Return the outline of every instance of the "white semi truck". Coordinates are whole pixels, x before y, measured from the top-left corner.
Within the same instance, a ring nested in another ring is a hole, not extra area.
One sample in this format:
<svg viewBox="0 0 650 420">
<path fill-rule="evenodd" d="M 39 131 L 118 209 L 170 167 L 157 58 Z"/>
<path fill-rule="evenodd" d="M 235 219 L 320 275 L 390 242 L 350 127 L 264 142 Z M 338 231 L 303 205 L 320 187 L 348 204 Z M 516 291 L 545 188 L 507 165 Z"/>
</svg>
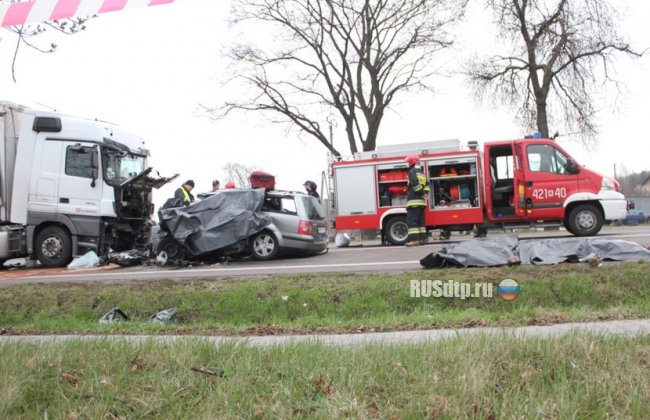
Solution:
<svg viewBox="0 0 650 420">
<path fill-rule="evenodd" d="M 109 252 L 144 248 L 149 240 L 154 211 L 152 201 L 152 188 L 159 188 L 174 178 L 151 177 L 152 168 L 147 165 L 148 152 L 141 137 L 110 123 L 65 115 L 55 112 L 38 110 L 8 102 L 0 102 L 0 266 L 8 259 L 26 257 L 31 261 L 38 260 L 42 266 L 58 267 L 68 264 L 72 257 L 82 255 L 91 250 L 102 256 Z"/>
</svg>

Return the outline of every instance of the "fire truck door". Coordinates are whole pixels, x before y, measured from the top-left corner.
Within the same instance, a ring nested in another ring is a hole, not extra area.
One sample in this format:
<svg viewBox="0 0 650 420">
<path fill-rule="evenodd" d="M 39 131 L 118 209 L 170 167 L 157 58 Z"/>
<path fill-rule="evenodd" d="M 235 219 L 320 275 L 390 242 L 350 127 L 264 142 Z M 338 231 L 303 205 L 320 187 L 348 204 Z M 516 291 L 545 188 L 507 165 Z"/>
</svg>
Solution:
<svg viewBox="0 0 650 420">
<path fill-rule="evenodd" d="M 525 182 L 524 186 L 527 212 L 531 219 L 563 217 L 563 204 L 567 197 L 576 191 L 578 184 L 577 175 L 566 172 L 568 156 L 552 144 L 541 144 L 529 143 L 519 146 L 525 149 L 522 172 L 525 176 Z"/>
<path fill-rule="evenodd" d="M 488 207 L 491 215 L 494 219 L 510 218 L 516 214 L 517 203 L 516 196 L 517 190 L 516 186 L 518 182 L 523 182 L 521 171 L 518 171 L 519 166 L 517 163 L 518 159 L 513 150 L 513 144 L 500 144 L 492 145 L 486 144 L 485 149 L 486 194 Z"/>
</svg>

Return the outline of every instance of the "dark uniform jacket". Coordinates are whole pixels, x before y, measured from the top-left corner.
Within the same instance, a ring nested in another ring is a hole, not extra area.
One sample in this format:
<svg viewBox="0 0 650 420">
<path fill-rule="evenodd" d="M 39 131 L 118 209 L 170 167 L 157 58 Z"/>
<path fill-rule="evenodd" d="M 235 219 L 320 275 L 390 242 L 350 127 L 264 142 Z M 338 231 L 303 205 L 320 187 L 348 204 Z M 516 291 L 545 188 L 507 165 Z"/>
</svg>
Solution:
<svg viewBox="0 0 650 420">
<path fill-rule="evenodd" d="M 188 205 L 194 202 L 194 196 L 189 192 L 182 187 L 180 187 L 175 191 L 174 195 L 174 199 L 179 200 L 185 205 Z M 187 193 L 187 197 L 186 198 L 185 193 Z M 187 198 L 189 197 L 189 202 L 188 202 Z"/>
<path fill-rule="evenodd" d="M 416 206 L 426 206 L 426 202 L 423 198 L 424 194 L 428 193 L 430 189 L 425 176 L 421 168 L 417 166 L 412 166 L 408 172 L 407 207 Z"/>
</svg>

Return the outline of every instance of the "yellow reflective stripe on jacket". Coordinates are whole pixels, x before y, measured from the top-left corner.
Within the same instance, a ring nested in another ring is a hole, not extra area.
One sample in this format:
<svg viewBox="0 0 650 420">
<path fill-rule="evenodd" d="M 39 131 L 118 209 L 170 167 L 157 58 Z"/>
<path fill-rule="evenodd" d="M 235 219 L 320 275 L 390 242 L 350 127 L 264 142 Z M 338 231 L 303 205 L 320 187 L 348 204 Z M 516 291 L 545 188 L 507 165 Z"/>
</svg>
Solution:
<svg viewBox="0 0 650 420">
<path fill-rule="evenodd" d="M 408 200 L 406 206 L 409 207 L 422 206 L 426 206 L 426 203 L 424 199 L 416 199 L 412 200 Z"/>
<path fill-rule="evenodd" d="M 430 189 L 425 176 L 423 173 L 416 173 L 418 184 L 413 187 L 413 191 L 416 192 L 422 192 L 420 191 L 428 192 Z"/>
<path fill-rule="evenodd" d="M 189 203 L 191 201 L 190 198 L 189 192 L 183 187 L 181 187 L 182 192 L 184 197 L 184 201 L 185 201 Z"/>
</svg>

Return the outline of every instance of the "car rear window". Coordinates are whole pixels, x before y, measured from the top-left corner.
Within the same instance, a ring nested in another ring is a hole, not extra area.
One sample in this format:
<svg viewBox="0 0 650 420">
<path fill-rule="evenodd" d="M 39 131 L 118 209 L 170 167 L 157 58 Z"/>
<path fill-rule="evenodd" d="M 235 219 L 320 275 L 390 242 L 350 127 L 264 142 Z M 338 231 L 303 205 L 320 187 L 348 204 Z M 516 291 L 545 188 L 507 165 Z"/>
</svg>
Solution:
<svg viewBox="0 0 650 420">
<path fill-rule="evenodd" d="M 304 196 L 300 198 L 302 198 L 304 206 L 306 211 L 307 217 L 310 220 L 321 220 L 325 218 L 325 213 L 317 199 L 314 197 L 308 196 Z"/>
</svg>

